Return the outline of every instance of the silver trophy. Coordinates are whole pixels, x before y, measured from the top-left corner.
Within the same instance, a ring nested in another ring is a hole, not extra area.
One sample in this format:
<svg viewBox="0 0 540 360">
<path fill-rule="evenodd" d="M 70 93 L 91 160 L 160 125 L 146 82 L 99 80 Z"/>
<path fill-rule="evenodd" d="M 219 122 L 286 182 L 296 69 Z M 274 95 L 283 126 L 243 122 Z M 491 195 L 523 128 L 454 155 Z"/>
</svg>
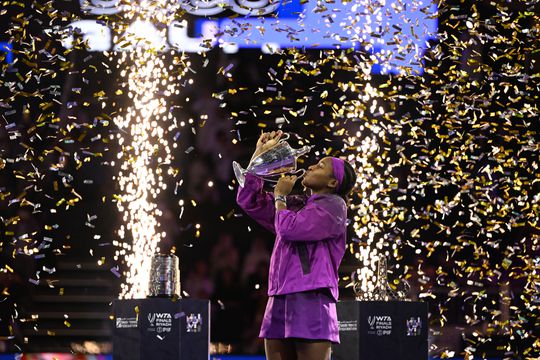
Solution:
<svg viewBox="0 0 540 360">
<path fill-rule="evenodd" d="M 387 259 L 384 255 L 380 255 L 377 264 L 377 272 L 375 285 L 373 289 L 367 290 L 362 289 L 360 282 L 355 281 L 356 278 L 353 276 L 354 285 L 353 288 L 357 300 L 366 301 L 391 301 L 396 300 L 405 301 L 409 300 L 406 297 L 410 287 L 408 283 L 404 280 L 403 283 L 403 290 L 395 291 L 391 288 L 388 282 L 388 276 Z"/>
<path fill-rule="evenodd" d="M 177 256 L 173 254 L 157 254 L 152 257 L 150 273 L 148 297 L 180 297 L 180 279 L 179 260 Z"/>
<path fill-rule="evenodd" d="M 297 158 L 309 152 L 313 146 L 306 145 L 299 149 L 294 149 L 285 141 L 290 137 L 287 133 L 285 138 L 280 139 L 276 145 L 252 159 L 245 170 L 235 160 L 233 163 L 233 170 L 239 185 L 243 187 L 245 180 L 245 174 L 250 173 L 255 175 L 266 181 L 273 182 L 277 182 L 280 176 L 285 173 L 296 174 L 300 177 L 304 175 L 305 169 L 297 169 Z"/>
</svg>

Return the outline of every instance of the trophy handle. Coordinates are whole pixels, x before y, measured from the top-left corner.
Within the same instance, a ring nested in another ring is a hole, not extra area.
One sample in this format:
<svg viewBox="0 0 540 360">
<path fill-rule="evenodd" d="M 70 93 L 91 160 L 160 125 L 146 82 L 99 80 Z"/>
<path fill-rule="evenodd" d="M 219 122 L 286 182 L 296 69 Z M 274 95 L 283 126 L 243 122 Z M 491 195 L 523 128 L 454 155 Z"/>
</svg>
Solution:
<svg viewBox="0 0 540 360">
<path fill-rule="evenodd" d="M 297 176 L 297 178 L 300 178 L 305 175 L 306 171 L 305 169 L 298 169 L 295 171 L 288 174 L 292 175 L 297 175 Z M 276 183 L 278 182 L 281 175 L 274 175 L 277 177 L 273 178 L 269 177 L 264 177 L 264 180 L 269 182 Z M 301 175 L 298 175 L 296 174 L 301 173 Z"/>
<path fill-rule="evenodd" d="M 278 143 L 284 142 L 288 140 L 290 138 L 290 134 L 288 133 L 284 133 L 280 139 Z"/>
<path fill-rule="evenodd" d="M 299 149 L 294 149 L 294 155 L 295 157 L 299 157 L 308 153 L 309 153 L 314 146 L 306 145 Z"/>
<path fill-rule="evenodd" d="M 238 182 L 241 187 L 244 187 L 245 179 L 245 175 L 247 171 L 243 168 L 241 166 L 238 162 L 234 161 L 233 161 L 232 165 L 235 176 Z"/>
<path fill-rule="evenodd" d="M 272 183 L 276 183 L 280 180 L 279 179 L 280 176 L 276 178 L 264 177 L 264 181 L 266 181 Z"/>
<path fill-rule="evenodd" d="M 297 179 L 298 178 L 300 178 L 304 176 L 306 172 L 306 170 L 304 169 L 299 169 L 291 173 L 296 175 L 297 175 Z M 301 173 L 302 174 L 298 175 L 297 174 Z"/>
</svg>

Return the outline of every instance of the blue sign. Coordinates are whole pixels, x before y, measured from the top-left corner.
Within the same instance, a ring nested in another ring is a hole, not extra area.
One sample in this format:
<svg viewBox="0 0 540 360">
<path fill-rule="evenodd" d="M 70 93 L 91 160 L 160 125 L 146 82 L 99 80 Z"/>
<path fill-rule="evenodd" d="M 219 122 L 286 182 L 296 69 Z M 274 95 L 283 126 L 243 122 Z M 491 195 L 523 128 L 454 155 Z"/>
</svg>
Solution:
<svg viewBox="0 0 540 360">
<path fill-rule="evenodd" d="M 6 52 L 6 61 L 8 64 L 12 64 L 14 60 L 12 49 L 12 45 L 6 42 L 0 42 L 0 51 L 2 52 Z"/>
<path fill-rule="evenodd" d="M 94 19 L 83 19 L 73 22 L 69 27 L 82 33 L 90 51 L 131 51 L 136 44 L 113 44 L 114 39 L 126 39 L 130 33 L 137 39 L 144 39 L 146 43 L 154 44 L 158 51 L 173 49 L 189 52 L 204 52 L 218 46 L 225 52 L 233 53 L 243 48 L 257 48 L 266 53 L 273 53 L 285 48 L 314 49 L 353 49 L 365 52 L 366 56 L 370 56 L 371 72 L 379 74 L 410 72 L 414 74 L 422 72 L 421 60 L 431 38 L 435 38 L 437 30 L 437 6 L 433 3 L 424 4 L 421 0 L 402 1 L 390 0 L 321 1 L 285 0 L 280 1 L 262 0 L 255 1 L 235 0 L 218 0 L 209 2 L 198 0 L 181 0 L 177 5 L 187 13 L 199 17 L 194 24 L 189 24 L 187 20 L 171 20 L 166 35 L 162 34 L 152 22 L 152 16 L 147 14 L 127 26 L 124 34 L 114 35 L 107 23 Z M 82 13 L 97 16 L 116 14 L 125 11 L 136 11 L 121 4 L 120 0 L 80 0 Z M 66 31 L 62 42 L 66 48 L 73 46 L 73 31 Z M 188 34 L 189 25 L 196 25 L 194 37 Z"/>
<path fill-rule="evenodd" d="M 370 7 L 362 5 L 362 1 L 352 1 L 344 4 L 338 0 L 334 3 L 320 2 L 325 7 L 320 7 L 317 1 L 305 1 L 303 5 L 299 0 L 283 2 L 275 11 L 276 16 L 223 18 L 215 20 L 201 19 L 197 21 L 196 31 L 209 21 L 217 21 L 220 46 L 235 46 L 239 48 L 260 48 L 264 52 L 271 52 L 286 48 L 329 49 L 347 49 L 352 48 L 365 51 L 373 55 L 375 64 L 372 68 L 372 73 L 402 73 L 404 68 L 421 73 L 420 60 L 428 46 L 428 41 L 436 36 L 437 28 L 437 5 L 429 3 L 425 5 L 420 1 L 412 1 L 407 4 L 393 0 L 383 1 L 377 6 L 375 1 L 369 1 Z"/>
</svg>

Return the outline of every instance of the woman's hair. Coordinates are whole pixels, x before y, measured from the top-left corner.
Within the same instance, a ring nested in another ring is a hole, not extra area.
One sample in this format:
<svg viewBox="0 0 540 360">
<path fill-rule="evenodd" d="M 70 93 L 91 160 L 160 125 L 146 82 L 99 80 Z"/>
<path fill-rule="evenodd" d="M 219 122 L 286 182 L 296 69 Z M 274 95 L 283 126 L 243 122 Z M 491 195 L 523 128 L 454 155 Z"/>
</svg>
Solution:
<svg viewBox="0 0 540 360">
<path fill-rule="evenodd" d="M 344 199 L 346 203 L 349 203 L 349 197 L 352 190 L 355 186 L 357 177 L 354 169 L 350 163 L 344 160 L 344 174 L 343 179 L 338 191 L 336 193 Z"/>
</svg>

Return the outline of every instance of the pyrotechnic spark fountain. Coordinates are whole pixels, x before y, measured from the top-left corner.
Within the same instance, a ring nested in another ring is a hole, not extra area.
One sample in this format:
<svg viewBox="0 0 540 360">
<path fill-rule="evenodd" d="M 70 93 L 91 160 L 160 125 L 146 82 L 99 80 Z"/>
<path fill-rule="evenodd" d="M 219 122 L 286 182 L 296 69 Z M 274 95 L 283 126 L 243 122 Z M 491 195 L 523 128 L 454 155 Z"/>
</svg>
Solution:
<svg viewBox="0 0 540 360">
<path fill-rule="evenodd" d="M 372 294 L 377 284 L 377 264 L 381 257 L 390 257 L 390 249 L 396 250 L 396 245 L 388 246 L 388 234 L 384 233 L 384 220 L 400 215 L 398 210 L 378 209 L 373 204 L 385 204 L 391 201 L 384 192 L 397 183 L 397 179 L 390 172 L 388 153 L 380 152 L 380 145 L 387 135 L 399 130 L 389 124 L 383 127 L 373 121 L 360 124 L 354 136 L 350 136 L 345 140 L 344 153 L 350 153 L 350 149 L 356 149 L 347 159 L 354 165 L 357 175 L 356 188 L 360 198 L 354 205 L 353 228 L 359 244 L 353 251 L 359 265 L 351 280 L 358 294 Z M 371 65 L 380 65 L 382 73 L 388 71 L 392 60 L 396 55 L 408 58 L 412 55 L 416 60 L 421 56 L 415 48 L 413 52 L 406 45 L 402 46 L 403 39 L 397 39 L 393 49 L 369 55 L 369 61 L 356 63 L 356 70 L 366 84 L 352 84 L 342 85 L 342 91 L 359 92 L 358 98 L 344 103 L 338 113 L 339 117 L 350 119 L 362 119 L 373 115 L 383 116 L 385 112 L 378 99 L 384 99 L 385 95 L 371 85 Z M 379 45 L 388 41 L 382 37 L 373 37 L 365 44 L 366 34 L 381 33 L 391 25 L 388 16 L 389 12 L 399 14 L 402 4 L 393 2 L 364 0 L 354 5 L 348 19 L 352 26 L 350 31 L 353 44 L 364 44 L 366 51 L 371 51 Z M 373 165 L 374 162 L 386 163 L 384 174 L 380 173 Z M 370 13 L 359 13 L 358 9 L 369 9 Z M 422 2 L 415 2 L 411 6 L 422 6 Z M 400 69 L 401 74 L 407 73 L 409 69 Z M 371 115 L 366 116 L 365 111 Z"/>
<path fill-rule="evenodd" d="M 359 246 L 353 250 L 360 265 L 353 276 L 353 283 L 358 285 L 354 288 L 361 293 L 367 294 L 373 292 L 377 283 L 377 263 L 380 258 L 390 256 L 387 234 L 384 234 L 384 223 L 380 220 L 393 217 L 399 214 L 389 214 L 387 209 L 383 210 L 374 207 L 375 203 L 388 203 L 390 200 L 385 193 L 386 189 L 392 187 L 398 180 L 390 174 L 390 167 L 386 167 L 388 171 L 383 174 L 374 168 L 374 162 L 389 162 L 388 154 L 380 152 L 379 144 L 384 141 L 386 132 L 394 130 L 370 123 L 364 123 L 358 127 L 355 136 L 351 136 L 346 139 L 345 148 L 354 149 L 353 153 L 348 156 L 348 161 L 352 163 L 357 173 L 357 181 L 356 188 L 360 199 L 353 204 L 354 213 L 353 220 L 353 226 L 356 237 L 360 242 Z M 384 114 L 384 108 L 377 103 L 377 97 L 383 96 L 367 82 L 358 100 L 353 100 L 344 107 L 348 117 L 364 118 L 364 104 L 372 103 L 368 110 L 372 113 Z"/>
<path fill-rule="evenodd" d="M 121 287 L 121 298 L 145 297 L 150 267 L 151 256 L 160 250 L 159 241 L 167 235 L 159 230 L 159 218 L 161 214 L 155 202 L 161 191 L 167 189 L 163 178 L 175 171 L 169 167 L 172 159 L 171 146 L 164 135 L 174 127 L 173 115 L 168 111 L 166 100 L 168 96 L 179 93 L 177 86 L 178 78 L 183 76 L 189 63 L 182 57 L 173 64 L 182 70 L 173 71 L 173 65 L 165 65 L 167 46 L 165 42 L 166 26 L 158 27 L 141 19 L 152 19 L 154 23 L 165 24 L 170 21 L 176 10 L 177 2 L 162 0 L 149 2 L 145 1 L 130 6 L 125 12 L 127 23 L 137 22 L 135 27 L 133 23 L 120 39 L 115 39 L 115 43 L 119 43 L 118 49 L 127 50 L 119 54 L 118 65 L 131 103 L 123 114 L 115 118 L 115 123 L 121 131 L 117 135 L 118 143 L 122 147 L 116 158 L 121 162 L 119 173 L 115 178 L 122 193 L 117 198 L 117 206 L 123 217 L 124 224 L 118 230 L 120 241 L 114 242 L 118 249 L 115 255 L 115 261 L 120 257 L 124 258 L 126 268 L 124 272 L 125 280 Z M 132 244 L 125 242 L 131 238 Z"/>
</svg>

